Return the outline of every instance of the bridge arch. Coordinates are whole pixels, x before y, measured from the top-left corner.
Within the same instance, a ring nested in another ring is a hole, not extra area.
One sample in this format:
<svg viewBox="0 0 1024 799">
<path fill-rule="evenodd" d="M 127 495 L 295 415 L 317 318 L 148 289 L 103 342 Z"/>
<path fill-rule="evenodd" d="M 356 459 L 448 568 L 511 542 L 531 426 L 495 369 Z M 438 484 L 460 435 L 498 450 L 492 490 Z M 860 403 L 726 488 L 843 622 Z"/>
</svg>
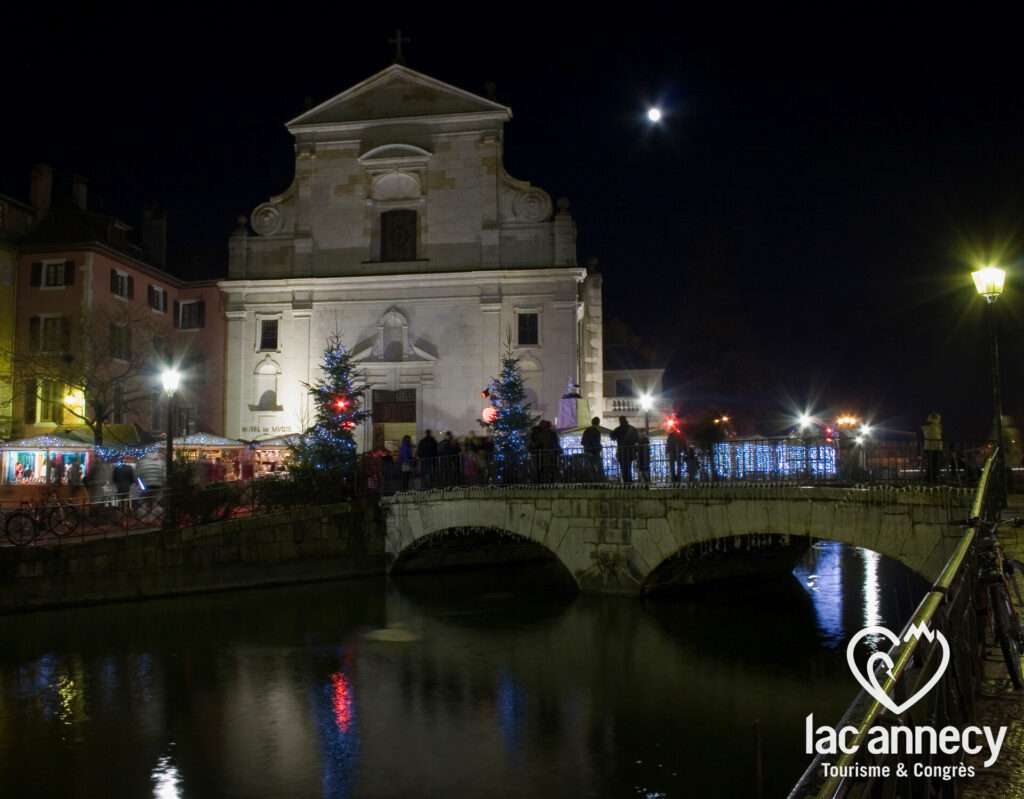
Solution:
<svg viewBox="0 0 1024 799">
<path fill-rule="evenodd" d="M 957 488 L 836 488 L 722 483 L 710 486 L 658 489 L 588 486 L 454 489 L 397 495 L 387 500 L 388 552 L 396 559 L 416 540 L 449 528 L 494 528 L 532 540 L 554 553 L 584 590 L 632 594 L 644 590 L 649 577 L 677 554 L 732 547 L 752 549 L 782 541 L 788 546 L 808 545 L 815 540 L 833 540 L 869 549 L 901 562 L 930 582 L 938 576 L 957 540 L 970 503 L 971 491 Z"/>
<path fill-rule="evenodd" d="M 535 562 L 558 563 L 569 581 L 576 585 L 576 581 L 555 552 L 543 543 L 522 534 L 495 527 L 476 526 L 472 527 L 448 527 L 428 533 L 414 540 L 397 553 L 391 563 L 390 574 L 401 574 L 503 564 L 515 564 Z"/>
</svg>

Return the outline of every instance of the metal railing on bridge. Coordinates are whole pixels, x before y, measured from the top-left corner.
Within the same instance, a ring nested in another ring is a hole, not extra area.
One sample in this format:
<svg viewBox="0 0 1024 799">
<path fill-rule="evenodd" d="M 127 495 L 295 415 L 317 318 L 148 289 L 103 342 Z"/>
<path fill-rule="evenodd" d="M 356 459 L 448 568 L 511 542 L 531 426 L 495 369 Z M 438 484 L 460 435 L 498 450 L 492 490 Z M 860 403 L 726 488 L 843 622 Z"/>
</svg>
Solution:
<svg viewBox="0 0 1024 799">
<path fill-rule="evenodd" d="M 943 778 L 943 767 L 956 767 L 961 756 L 937 752 L 914 758 L 904 753 L 873 754 L 864 743 L 872 727 L 927 725 L 937 729 L 951 725 L 961 728 L 974 718 L 976 692 L 981 682 L 983 649 L 987 610 L 977 604 L 977 562 L 976 529 L 968 523 L 956 548 L 937 579 L 899 635 L 899 642 L 887 652 L 893 665 L 888 674 L 880 667 L 876 674 L 877 683 L 897 707 L 926 687 L 933 677 L 943 653 L 940 638 L 913 633 L 925 627 L 933 633 L 941 631 L 950 649 L 949 665 L 923 700 L 898 715 L 865 691 L 860 692 L 834 728 L 853 727 L 857 731 L 849 748 L 857 750 L 852 754 L 817 755 L 790 794 L 789 799 L 838 799 L 842 797 L 952 796 L 955 783 Z M 986 462 L 976 490 L 969 520 L 996 520 L 1003 504 L 995 453 Z M 902 776 L 894 764 L 911 760 L 922 765 L 922 775 L 915 776 L 911 768 Z M 885 776 L 884 766 L 889 766 L 889 776 Z"/>
<path fill-rule="evenodd" d="M 534 451 L 516 462 L 497 463 L 492 452 L 484 448 L 401 463 L 389 458 L 365 456 L 361 462 L 361 480 L 367 490 L 387 493 L 467 486 L 510 486 L 567 484 L 621 484 L 666 486 L 725 481 L 781 481 L 807 483 L 891 483 L 936 482 L 964 486 L 976 484 L 980 470 L 961 457 L 943 453 L 930 473 L 928 459 L 915 444 L 881 443 L 846 447 L 820 441 L 804 442 L 791 439 L 753 439 L 722 442 L 707 453 L 693 448 L 675 454 L 666 449 L 663 440 L 621 452 L 614 447 L 604 447 L 600 453 L 571 448 L 554 451 Z"/>
</svg>

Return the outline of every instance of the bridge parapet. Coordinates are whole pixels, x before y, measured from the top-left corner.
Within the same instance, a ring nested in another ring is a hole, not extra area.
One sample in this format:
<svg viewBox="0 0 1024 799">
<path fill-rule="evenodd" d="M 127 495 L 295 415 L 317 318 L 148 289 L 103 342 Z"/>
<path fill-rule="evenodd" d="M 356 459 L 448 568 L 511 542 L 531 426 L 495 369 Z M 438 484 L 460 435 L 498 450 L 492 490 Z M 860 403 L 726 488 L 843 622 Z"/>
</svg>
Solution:
<svg viewBox="0 0 1024 799">
<path fill-rule="evenodd" d="M 470 487 L 401 494 L 382 500 L 387 511 L 387 552 L 396 560 L 425 538 L 459 530 L 488 529 L 526 537 L 555 554 L 585 590 L 633 593 L 663 585 L 665 564 L 689 564 L 669 582 L 700 582 L 703 574 L 698 561 L 712 553 L 727 565 L 743 566 L 772 551 L 787 557 L 824 538 L 872 549 L 900 561 L 930 581 L 936 577 L 951 552 L 970 505 L 972 490 L 950 487 L 811 487 L 789 483 L 719 484 L 657 489 L 595 485 L 496 488 Z M 712 572 L 717 576 L 730 576 L 721 562 Z"/>
</svg>

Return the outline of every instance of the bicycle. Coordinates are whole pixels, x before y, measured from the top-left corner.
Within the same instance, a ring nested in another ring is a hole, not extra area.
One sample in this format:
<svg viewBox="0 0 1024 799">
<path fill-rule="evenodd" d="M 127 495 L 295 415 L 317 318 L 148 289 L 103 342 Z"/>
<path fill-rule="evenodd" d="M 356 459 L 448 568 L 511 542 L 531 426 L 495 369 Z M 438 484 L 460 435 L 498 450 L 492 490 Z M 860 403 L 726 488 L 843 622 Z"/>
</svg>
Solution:
<svg viewBox="0 0 1024 799">
<path fill-rule="evenodd" d="M 39 526 L 33 516 L 25 510 L 11 512 L 5 512 L 4 533 L 13 546 L 27 546 L 32 544 L 39 535 Z"/>
<path fill-rule="evenodd" d="M 978 577 L 980 589 L 978 600 L 979 608 L 992 608 L 991 621 L 995 640 L 999 642 L 1005 664 L 1015 690 L 1024 690 L 1024 672 L 1021 661 L 1021 653 L 1024 648 L 1024 629 L 1011 596 L 1010 587 L 1011 583 L 1020 603 L 1020 592 L 1013 580 L 1014 562 L 1005 558 L 998 536 L 999 521 L 988 524 L 977 522 L 978 537 Z M 1024 520 L 1013 520 L 1014 526 L 1024 526 Z"/>
</svg>

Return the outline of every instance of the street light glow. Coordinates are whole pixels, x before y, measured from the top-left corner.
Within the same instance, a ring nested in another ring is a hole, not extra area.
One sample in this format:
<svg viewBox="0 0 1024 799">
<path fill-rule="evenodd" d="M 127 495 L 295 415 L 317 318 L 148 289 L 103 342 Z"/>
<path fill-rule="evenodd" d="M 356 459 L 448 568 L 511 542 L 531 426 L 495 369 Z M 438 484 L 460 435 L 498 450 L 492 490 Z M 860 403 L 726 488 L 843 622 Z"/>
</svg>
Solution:
<svg viewBox="0 0 1024 799">
<path fill-rule="evenodd" d="M 801 431 L 809 429 L 813 424 L 813 419 L 811 415 L 805 412 L 800 414 L 798 418 L 798 426 Z"/>
<path fill-rule="evenodd" d="M 859 432 L 862 437 L 866 437 L 870 436 L 872 432 L 872 428 L 870 424 L 864 423 L 861 427 Z"/>
<path fill-rule="evenodd" d="M 639 398 L 639 403 L 642 410 L 646 412 L 650 411 L 653 407 L 654 403 L 653 397 L 650 393 L 644 392 Z"/>
<path fill-rule="evenodd" d="M 650 107 L 647 112 L 647 118 L 649 122 L 656 124 L 661 121 L 663 115 L 661 109 L 657 107 Z"/>
<path fill-rule="evenodd" d="M 161 381 L 164 392 L 170 395 L 174 394 L 179 388 L 181 376 L 179 371 L 171 366 L 161 371 Z"/>
<path fill-rule="evenodd" d="M 987 265 L 971 274 L 978 294 L 985 298 L 987 302 L 992 303 L 1002 294 L 1005 282 L 1006 271 L 993 265 Z"/>
</svg>

